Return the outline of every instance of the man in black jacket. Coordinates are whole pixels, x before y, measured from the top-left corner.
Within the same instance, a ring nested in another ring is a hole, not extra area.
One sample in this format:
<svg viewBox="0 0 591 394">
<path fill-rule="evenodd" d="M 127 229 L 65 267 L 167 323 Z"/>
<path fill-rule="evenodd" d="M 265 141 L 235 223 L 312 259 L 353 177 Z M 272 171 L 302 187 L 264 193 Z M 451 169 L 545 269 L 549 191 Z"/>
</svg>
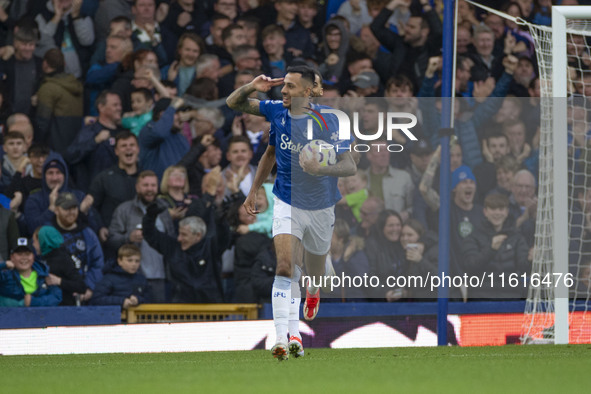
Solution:
<svg viewBox="0 0 591 394">
<path fill-rule="evenodd" d="M 462 243 L 462 254 L 461 263 L 468 274 L 486 278 L 481 286 L 473 286 L 468 289 L 468 297 L 473 298 L 524 298 L 527 292 L 527 287 L 522 275 L 531 270 L 528 246 L 524 238 L 515 226 L 513 220 L 506 220 L 509 216 L 509 201 L 506 196 L 499 194 L 490 194 L 485 198 L 483 211 L 486 218 Z M 517 286 L 513 286 L 514 282 L 509 278 L 515 278 L 519 281 Z M 504 276 L 504 285 L 501 281 Z M 492 274 L 492 280 L 488 276 Z"/>
<path fill-rule="evenodd" d="M 175 238 L 159 231 L 155 228 L 156 216 L 166 208 L 158 203 L 153 203 L 148 207 L 142 223 L 144 239 L 155 249 L 162 254 L 170 272 L 170 278 L 173 284 L 173 302 L 182 303 L 211 303 L 222 302 L 221 267 L 221 256 L 224 250 L 228 247 L 230 239 L 230 232 L 227 223 L 216 212 L 214 201 L 214 194 L 221 177 L 219 170 L 208 174 L 210 179 L 205 180 L 207 194 L 201 200 L 205 206 L 203 218 L 193 216 L 187 217 L 179 222 L 179 236 Z"/>
</svg>

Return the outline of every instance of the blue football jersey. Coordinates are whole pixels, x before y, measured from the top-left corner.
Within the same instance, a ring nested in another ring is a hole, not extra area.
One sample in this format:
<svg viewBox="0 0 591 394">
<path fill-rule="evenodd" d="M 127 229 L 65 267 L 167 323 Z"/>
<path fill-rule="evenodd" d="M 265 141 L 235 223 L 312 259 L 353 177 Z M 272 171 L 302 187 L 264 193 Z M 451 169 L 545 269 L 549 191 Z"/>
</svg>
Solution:
<svg viewBox="0 0 591 394">
<path fill-rule="evenodd" d="M 304 172 L 299 163 L 299 155 L 304 146 L 310 141 L 307 137 L 308 131 L 308 120 L 313 118 L 309 115 L 292 115 L 288 109 L 283 107 L 282 101 L 265 100 L 260 102 L 260 111 L 271 124 L 269 139 L 269 144 L 275 146 L 276 152 L 277 174 L 273 192 L 282 201 L 300 209 L 313 210 L 323 209 L 334 205 L 342 198 L 337 187 L 338 177 L 314 176 Z M 322 114 L 324 121 L 317 122 L 312 120 L 313 139 L 323 140 L 336 147 L 337 156 L 349 150 L 352 140 L 338 140 L 338 121 L 335 115 L 329 114 Z M 311 104 L 313 110 L 319 113 L 322 108 L 330 108 L 331 107 Z"/>
</svg>

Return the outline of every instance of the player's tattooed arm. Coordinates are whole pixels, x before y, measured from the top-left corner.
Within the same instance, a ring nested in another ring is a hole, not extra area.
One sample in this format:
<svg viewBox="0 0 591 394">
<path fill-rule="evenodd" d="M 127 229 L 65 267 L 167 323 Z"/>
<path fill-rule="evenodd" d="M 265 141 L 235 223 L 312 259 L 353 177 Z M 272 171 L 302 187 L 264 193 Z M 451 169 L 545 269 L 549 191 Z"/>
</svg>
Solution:
<svg viewBox="0 0 591 394">
<path fill-rule="evenodd" d="M 261 116 L 259 108 L 260 101 L 257 99 L 248 98 L 252 93 L 257 90 L 250 83 L 239 88 L 232 93 L 228 97 L 226 101 L 228 106 L 232 109 L 236 111 L 250 114 L 254 115 Z"/>
<path fill-rule="evenodd" d="M 283 84 L 283 78 L 271 78 L 264 75 L 260 75 L 251 82 L 235 90 L 226 100 L 228 106 L 237 111 L 254 115 L 261 116 L 260 107 L 260 100 L 248 97 L 255 92 L 267 92 L 274 87 Z"/>
<path fill-rule="evenodd" d="M 350 176 L 355 174 L 357 170 L 357 166 L 351 152 L 345 152 L 337 157 L 337 163 L 333 165 L 329 165 L 325 167 L 317 167 L 317 174 L 325 176 L 345 177 Z"/>
</svg>

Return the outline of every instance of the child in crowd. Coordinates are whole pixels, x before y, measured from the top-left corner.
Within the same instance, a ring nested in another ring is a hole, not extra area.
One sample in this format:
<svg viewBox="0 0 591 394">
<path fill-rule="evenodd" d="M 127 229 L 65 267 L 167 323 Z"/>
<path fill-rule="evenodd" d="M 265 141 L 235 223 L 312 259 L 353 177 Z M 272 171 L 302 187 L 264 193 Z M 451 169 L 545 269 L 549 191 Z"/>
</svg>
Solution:
<svg viewBox="0 0 591 394">
<path fill-rule="evenodd" d="M 148 283 L 144 275 L 139 272 L 141 256 L 141 251 L 135 244 L 125 244 L 118 249 L 117 265 L 112 267 L 103 277 L 95 288 L 91 303 L 95 305 L 120 305 L 124 308 L 128 308 L 132 306 L 136 306 L 149 300 Z"/>
<path fill-rule="evenodd" d="M 4 155 L 1 162 L 0 193 L 3 193 L 5 188 L 10 184 L 15 174 L 19 171 L 23 176 L 31 174 L 31 166 L 26 154 L 26 144 L 24 134 L 14 131 L 6 134 L 4 138 L 3 150 L 5 154 Z"/>
<path fill-rule="evenodd" d="M 259 212 L 256 218 L 256 222 L 248 225 L 241 224 L 237 230 L 240 233 L 244 234 L 250 231 L 258 232 L 266 235 L 270 238 L 272 238 L 273 212 L 273 193 L 272 195 L 273 184 L 269 183 L 264 183 L 262 187 L 257 191 L 256 200 L 256 206 Z"/>
<path fill-rule="evenodd" d="M 49 276 L 49 268 L 44 264 L 36 261 L 32 244 L 27 238 L 19 238 L 16 247 L 11 251 L 10 260 L 0 263 L 0 306 L 14 307 L 21 306 L 58 306 L 62 300 L 62 290 L 57 286 L 53 285 L 49 285 L 45 282 Z"/>
<path fill-rule="evenodd" d="M 154 102 L 151 92 L 146 88 L 137 88 L 131 92 L 131 104 L 133 111 L 129 113 L 125 113 L 122 118 L 122 126 L 128 129 L 138 137 L 141 130 L 152 118 L 152 109 Z"/>
</svg>

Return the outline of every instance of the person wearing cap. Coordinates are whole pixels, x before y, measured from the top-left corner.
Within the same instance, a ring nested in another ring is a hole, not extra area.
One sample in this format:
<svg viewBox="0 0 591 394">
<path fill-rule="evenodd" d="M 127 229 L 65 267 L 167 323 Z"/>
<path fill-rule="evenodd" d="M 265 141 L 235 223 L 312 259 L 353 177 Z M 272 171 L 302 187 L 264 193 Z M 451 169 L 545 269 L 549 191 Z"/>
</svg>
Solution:
<svg viewBox="0 0 591 394">
<path fill-rule="evenodd" d="M 490 194 L 485 198 L 483 213 L 486 218 L 477 224 L 473 232 L 463 240 L 461 249 L 462 263 L 467 273 L 471 275 L 481 276 L 485 274 L 491 274 L 497 277 L 504 274 L 506 278 L 515 275 L 520 276 L 531 271 L 531 267 L 529 263 L 529 248 L 523 236 L 516 228 L 514 222 L 509 216 L 509 201 L 506 196 L 499 194 Z M 486 282 L 480 287 L 473 287 L 467 290 L 469 298 L 486 298 L 490 299 L 509 298 L 524 298 L 527 293 L 527 287 L 523 286 L 491 287 L 490 282 Z"/>
<path fill-rule="evenodd" d="M 189 150 L 189 145 L 187 140 L 181 132 L 183 121 L 181 117 L 181 113 L 176 112 L 183 105 L 184 101 L 180 98 L 170 99 L 165 98 L 159 100 L 156 104 L 153 110 L 153 119 L 142 130 L 139 137 L 140 151 L 140 164 L 143 169 L 154 171 L 160 180 L 166 168 L 179 162 Z"/>
<path fill-rule="evenodd" d="M 121 99 L 117 93 L 110 91 L 103 91 L 96 100 L 96 105 L 99 112 L 97 121 L 83 127 L 79 132 L 64 154 L 64 158 L 72 167 L 74 171 L 74 177 L 79 188 L 86 192 L 92 179 L 102 171 L 116 164 L 117 158 L 114 151 L 115 135 L 122 130 L 119 124 L 121 120 L 122 112 Z"/>
<path fill-rule="evenodd" d="M 471 170 L 468 166 L 462 165 L 455 170 L 452 174 L 451 188 L 452 194 L 452 203 L 450 206 L 450 275 L 457 275 L 465 273 L 462 263 L 462 244 L 467 236 L 469 236 L 474 230 L 475 226 L 481 222 L 483 218 L 483 212 L 482 207 L 474 202 L 476 193 L 476 180 Z M 458 290 L 452 288 L 451 297 L 459 297 Z"/>
<path fill-rule="evenodd" d="M 39 306 L 57 306 L 62 300 L 62 294 L 61 290 L 58 286 L 45 284 L 49 274 L 49 268 L 44 264 L 35 260 L 34 250 L 31 242 L 26 238 L 19 238 L 11 251 L 9 260 L 0 262 L 0 306 L 20 307 Z"/>
<path fill-rule="evenodd" d="M 43 164 L 42 175 L 42 186 L 41 190 L 30 195 L 25 203 L 24 212 L 26 228 L 31 235 L 37 227 L 46 224 L 51 223 L 55 215 L 55 203 L 59 193 L 67 191 L 74 194 L 78 200 L 83 202 L 80 210 L 87 215 L 89 225 L 97 232 L 100 225 L 100 221 L 96 212 L 88 203 L 84 201 L 86 195 L 82 191 L 69 187 L 69 173 L 67 165 L 61 156 L 57 153 L 51 152 Z"/>
<path fill-rule="evenodd" d="M 81 220 L 80 216 L 79 201 L 75 194 L 68 192 L 63 192 L 58 195 L 55 204 L 55 216 L 53 220 L 50 224 L 61 233 L 64 239 L 64 246 L 76 263 L 76 267 L 80 273 L 84 278 L 85 283 L 88 288 L 85 293 L 80 296 L 81 301 L 89 300 L 92 296 L 92 291 L 102 277 L 102 271 L 104 264 L 104 257 L 100 242 L 95 232 L 91 229 Z"/>
<path fill-rule="evenodd" d="M 364 97 L 373 96 L 377 94 L 380 88 L 380 80 L 378 74 L 373 70 L 366 70 L 352 77 L 352 82 L 356 92 L 359 97 Z"/>
</svg>

